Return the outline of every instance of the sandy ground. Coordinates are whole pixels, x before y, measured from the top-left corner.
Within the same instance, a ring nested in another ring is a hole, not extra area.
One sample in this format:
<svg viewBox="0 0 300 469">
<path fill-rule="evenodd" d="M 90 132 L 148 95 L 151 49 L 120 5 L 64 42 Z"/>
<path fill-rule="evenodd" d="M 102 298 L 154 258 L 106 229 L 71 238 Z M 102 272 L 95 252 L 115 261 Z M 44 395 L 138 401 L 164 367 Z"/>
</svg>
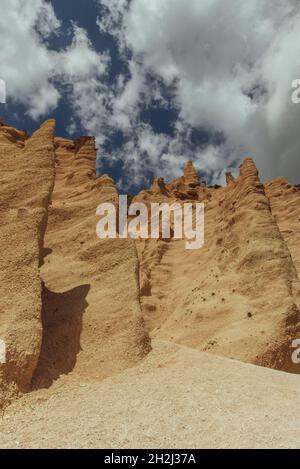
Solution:
<svg viewBox="0 0 300 469">
<path fill-rule="evenodd" d="M 8 408 L 0 423 L 0 448 L 7 448 L 182 448 L 300 448 L 298 429 L 300 405 L 300 380 L 299 376 L 250 365 L 161 341 L 153 341 L 154 349 L 140 365 L 100 382 L 78 382 L 69 375 L 67 385 L 59 380 L 50 389 L 37 391 L 26 396 Z"/>
</svg>

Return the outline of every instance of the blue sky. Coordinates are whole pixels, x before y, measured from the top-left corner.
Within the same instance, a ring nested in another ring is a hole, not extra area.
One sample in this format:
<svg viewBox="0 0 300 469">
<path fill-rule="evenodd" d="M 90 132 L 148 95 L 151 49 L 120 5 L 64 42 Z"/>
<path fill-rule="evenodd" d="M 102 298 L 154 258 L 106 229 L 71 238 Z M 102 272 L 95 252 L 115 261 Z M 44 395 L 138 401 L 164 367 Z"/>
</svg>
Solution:
<svg viewBox="0 0 300 469">
<path fill-rule="evenodd" d="M 2 0 L 2 14 L 0 20 L 1 62 L 0 75 L 7 83 L 7 104 L 0 107 L 1 117 L 12 125 L 33 132 L 43 120 L 53 116 L 57 122 L 57 135 L 74 138 L 84 135 L 96 135 L 98 151 L 98 173 L 110 173 L 121 189 L 133 193 L 148 186 L 153 178 L 162 176 L 169 180 L 180 175 L 188 159 L 192 158 L 203 179 L 211 183 L 224 183 L 225 171 L 232 170 L 235 174 L 243 157 L 252 156 L 265 179 L 281 175 L 299 184 L 299 130 L 300 106 L 291 105 L 291 82 L 300 76 L 300 47 L 298 37 L 300 26 L 299 3 L 294 0 L 253 0 L 250 5 L 241 0 L 189 0 L 131 0 L 30 0 Z"/>
<path fill-rule="evenodd" d="M 101 9 L 97 3 L 93 0 L 51 0 L 56 16 L 62 23 L 59 35 L 52 35 L 47 41 L 50 49 L 59 51 L 69 46 L 72 41 L 71 26 L 73 21 L 87 31 L 90 40 L 97 51 L 104 51 L 109 49 L 113 62 L 112 70 L 114 74 L 118 73 L 123 64 L 118 57 L 118 50 L 114 40 L 107 34 L 100 34 L 96 21 L 97 17 L 101 15 Z M 23 127 L 31 133 L 37 128 L 37 121 L 26 115 L 26 106 L 20 106 L 20 103 L 15 104 L 9 100 L 6 106 L 1 107 L 1 116 L 6 119 L 14 125 Z M 66 129 L 72 115 L 72 110 L 69 105 L 69 103 L 63 92 L 57 108 L 50 115 L 56 119 L 57 125 L 57 135 L 68 138 L 71 133 Z M 78 128 L 72 138 L 80 137 L 85 130 L 78 121 Z M 9 82 L 7 85 L 9 90 Z"/>
<path fill-rule="evenodd" d="M 118 75 L 130 76 L 126 60 L 120 55 L 116 39 L 109 34 L 100 32 L 96 20 L 102 18 L 102 9 L 101 4 L 93 0 L 51 0 L 55 14 L 61 22 L 60 35 L 52 35 L 47 40 L 48 48 L 58 51 L 70 46 L 72 39 L 71 31 L 73 22 L 87 31 L 92 47 L 98 52 L 109 51 L 110 59 L 109 75 L 106 79 L 108 84 L 114 82 Z M 173 136 L 173 127 L 179 114 L 172 105 L 172 96 L 169 89 L 164 89 L 164 97 L 169 101 L 169 105 L 162 108 L 154 102 L 146 106 L 141 106 L 140 114 L 140 120 L 150 125 L 155 133 Z M 69 100 L 62 89 L 61 97 L 57 106 L 47 117 L 53 117 L 57 120 L 56 131 L 57 135 L 68 138 L 76 138 L 86 134 L 86 129 L 81 123 L 80 119 L 76 119 L 76 128 L 73 133 L 68 130 L 68 125 L 73 115 Z M 125 142 L 126 138 L 121 130 L 116 128 L 109 136 L 99 151 L 99 161 L 101 158 L 101 164 L 98 172 L 108 172 L 114 179 L 119 180 L 123 171 L 122 159 L 116 160 L 112 166 L 107 160 L 112 153 Z M 26 106 L 10 102 L 0 110 L 2 118 L 11 124 L 25 129 L 30 133 L 36 129 L 37 121 L 26 114 Z M 145 182 L 150 182 L 156 175 L 154 170 L 147 171 L 144 167 Z M 134 191 L 139 190 L 143 186 L 133 183 L 128 187 Z M 201 139 L 206 138 L 206 133 L 196 132 Z M 193 144 L 194 136 L 189 143 Z"/>
</svg>

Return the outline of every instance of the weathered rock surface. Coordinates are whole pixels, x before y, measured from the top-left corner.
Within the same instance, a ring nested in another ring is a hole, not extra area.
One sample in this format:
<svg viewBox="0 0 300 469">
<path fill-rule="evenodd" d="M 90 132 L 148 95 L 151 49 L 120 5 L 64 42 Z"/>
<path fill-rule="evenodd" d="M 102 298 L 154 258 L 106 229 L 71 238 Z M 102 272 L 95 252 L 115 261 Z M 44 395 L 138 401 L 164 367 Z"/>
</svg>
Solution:
<svg viewBox="0 0 300 469">
<path fill-rule="evenodd" d="M 200 185 L 200 179 L 197 173 L 192 160 L 190 160 L 187 164 L 184 171 L 184 180 L 185 184 L 196 187 Z"/>
<path fill-rule="evenodd" d="M 150 350 L 149 339 L 145 333 L 140 308 L 138 276 L 138 259 L 133 241 L 99 240 L 96 234 L 96 208 L 102 202 L 117 202 L 117 193 L 114 182 L 106 175 L 96 180 L 95 169 L 96 152 L 94 139 L 86 137 L 73 141 L 58 138 L 54 139 L 54 121 L 48 121 L 30 138 L 24 133 L 4 125 L 0 126 L 0 158 L 1 162 L 0 211 L 1 218 L 0 237 L 1 255 L 0 280 L 1 312 L 0 337 L 7 345 L 7 363 L 1 366 L 1 404 L 5 404 L 11 397 L 34 387 L 50 386 L 56 379 L 73 371 L 97 378 L 103 378 L 134 364 Z"/>
<path fill-rule="evenodd" d="M 205 243 L 203 248 L 195 251 L 186 251 L 183 241 L 143 240 L 140 248 L 142 297 L 143 309 L 148 328 L 152 336 L 244 361 L 299 373 L 299 367 L 291 362 L 291 344 L 300 334 L 299 291 L 300 287 L 294 260 L 271 210 L 270 202 L 259 179 L 257 169 L 251 159 L 246 159 L 240 170 L 240 175 L 235 182 L 230 176 L 227 187 L 216 189 L 205 187 L 197 187 L 197 200 L 205 203 Z M 195 200 L 195 194 L 191 194 L 182 180 L 178 199 L 178 182 L 166 186 L 170 193 L 169 202 L 183 202 Z M 196 179 L 189 163 L 184 175 Z M 299 191 L 290 189 L 290 197 L 299 197 Z M 295 234 L 292 242 L 296 258 L 297 239 Z M 289 207 L 297 205 L 294 198 Z M 153 197 L 148 193 L 148 203 Z M 166 202 L 165 194 L 161 201 Z"/>
<path fill-rule="evenodd" d="M 107 175 L 97 179 L 95 174 L 96 156 L 95 142 L 93 138 L 84 137 L 74 142 L 62 139 L 55 139 L 56 153 L 56 178 L 45 241 L 46 256 L 41 273 L 45 286 L 43 312 L 43 341 L 40 359 L 34 378 L 34 386 L 48 386 L 61 375 L 72 373 L 76 379 L 85 375 L 92 379 L 102 379 L 137 363 L 149 350 L 149 341 L 144 329 L 140 306 L 138 276 L 138 259 L 133 241 L 108 239 L 100 240 L 96 234 L 96 225 L 100 218 L 96 214 L 97 206 L 103 202 L 117 203 L 118 195 L 114 182 Z"/>
<path fill-rule="evenodd" d="M 99 239 L 96 234 L 97 206 L 104 201 L 117 205 L 118 193 L 114 182 L 107 174 L 96 179 L 95 170 L 96 151 L 94 138 L 83 137 L 75 141 L 54 137 L 54 121 L 48 121 L 31 136 L 0 123 L 0 338 L 7 344 L 7 363 L 0 365 L 0 406 L 5 406 L 17 396 L 24 395 L 10 407 L 0 423 L 0 447 L 60 447 L 130 446 L 152 447 L 164 442 L 171 447 L 213 447 L 218 439 L 220 447 L 270 447 L 267 435 L 272 434 L 272 445 L 299 446 L 293 435 L 291 407 L 300 400 L 296 390 L 298 377 L 264 369 L 254 364 L 298 374 L 300 366 L 292 363 L 292 341 L 300 338 L 300 239 L 299 235 L 300 191 L 281 178 L 265 184 L 260 181 L 254 162 L 248 157 L 241 166 L 238 178 L 226 173 L 226 187 L 208 187 L 200 179 L 190 160 L 182 176 L 169 183 L 160 178 L 134 198 L 135 202 L 178 204 L 203 202 L 205 206 L 205 241 L 203 249 L 186 251 L 185 240 L 167 239 Z M 208 437 L 200 437 L 199 411 L 209 431 Z M 65 431 L 65 421 L 72 430 L 72 442 Z M 283 431 L 271 433 L 279 420 Z M 150 354 L 150 336 L 155 348 Z M 90 436 L 94 428 L 97 432 L 97 439 Z M 28 408 L 35 410 L 28 419 Z M 266 420 L 265 409 L 272 416 Z M 182 422 L 191 422 L 183 429 Z"/>
<path fill-rule="evenodd" d="M 0 365 L 0 405 L 4 403 L 17 392 L 28 389 L 39 358 L 42 339 L 41 309 L 42 305 L 42 283 L 39 272 L 39 268 L 42 258 L 43 240 L 47 222 L 48 207 L 54 183 L 54 121 L 48 121 L 29 139 L 26 134 L 4 125 L 0 126 L 0 232 L 0 337 L 6 344 L 6 364 Z"/>
</svg>

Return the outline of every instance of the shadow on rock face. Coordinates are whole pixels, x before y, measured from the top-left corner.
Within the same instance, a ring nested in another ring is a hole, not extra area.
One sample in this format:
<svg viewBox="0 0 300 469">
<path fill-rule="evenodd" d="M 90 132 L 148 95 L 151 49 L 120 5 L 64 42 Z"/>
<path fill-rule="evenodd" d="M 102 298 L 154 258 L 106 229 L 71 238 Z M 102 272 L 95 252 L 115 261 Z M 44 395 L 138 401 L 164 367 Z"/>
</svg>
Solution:
<svg viewBox="0 0 300 469">
<path fill-rule="evenodd" d="M 62 293 L 51 292 L 44 286 L 42 297 L 43 302 L 42 315 L 43 333 L 41 351 L 38 364 L 32 382 L 34 388 L 46 388 L 50 387 L 54 380 L 58 379 L 60 375 L 70 373 L 73 369 L 76 363 L 77 355 L 81 350 L 80 341 L 82 326 L 82 317 L 88 305 L 86 298 L 90 289 L 90 285 L 82 285 Z"/>
</svg>

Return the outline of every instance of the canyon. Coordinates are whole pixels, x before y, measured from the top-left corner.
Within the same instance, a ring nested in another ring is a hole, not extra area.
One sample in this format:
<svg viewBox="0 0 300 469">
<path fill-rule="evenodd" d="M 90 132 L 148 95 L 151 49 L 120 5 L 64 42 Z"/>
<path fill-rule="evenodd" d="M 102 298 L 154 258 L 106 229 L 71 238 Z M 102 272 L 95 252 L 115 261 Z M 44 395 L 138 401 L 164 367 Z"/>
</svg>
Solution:
<svg viewBox="0 0 300 469">
<path fill-rule="evenodd" d="M 282 178 L 262 183 L 252 158 L 245 159 L 236 178 L 227 172 L 225 187 L 211 187 L 201 180 L 190 160 L 182 176 L 169 183 L 158 177 L 148 190 L 142 191 L 133 198 L 132 203 L 142 203 L 150 209 L 151 204 L 205 204 L 205 244 L 200 250 L 186 250 L 184 239 L 166 238 L 162 234 L 156 239 L 99 239 L 96 232 L 98 204 L 112 204 L 118 213 L 119 194 L 114 181 L 107 175 L 96 176 L 96 150 L 94 137 L 83 137 L 74 141 L 55 136 L 55 122 L 49 119 L 31 136 L 0 122 L 0 249 L 0 339 L 6 343 L 7 362 L 0 364 L 0 447 L 173 447 L 300 447 L 295 434 L 298 419 L 295 411 L 300 405 L 299 380 L 300 366 L 292 361 L 292 342 L 300 338 L 300 190 Z"/>
</svg>

